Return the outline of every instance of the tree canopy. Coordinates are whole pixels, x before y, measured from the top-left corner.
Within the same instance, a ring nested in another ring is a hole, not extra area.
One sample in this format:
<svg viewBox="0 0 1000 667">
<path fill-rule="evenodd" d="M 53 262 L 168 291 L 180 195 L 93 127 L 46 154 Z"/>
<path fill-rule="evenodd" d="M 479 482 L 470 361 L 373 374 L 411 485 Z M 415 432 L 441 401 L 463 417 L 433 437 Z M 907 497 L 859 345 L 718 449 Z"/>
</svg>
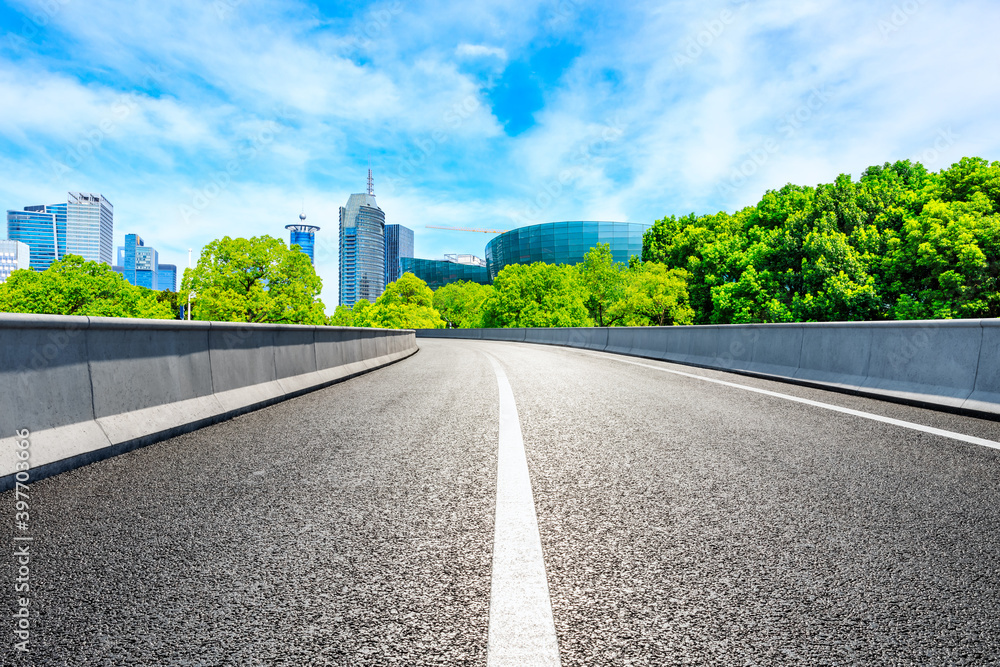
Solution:
<svg viewBox="0 0 1000 667">
<path fill-rule="evenodd" d="M 175 317 L 169 305 L 158 300 L 156 292 L 130 284 L 107 264 L 88 260 L 68 253 L 61 260 L 53 262 L 45 272 L 29 270 L 15 270 L 0 287 L 0 311 L 39 314 L 121 317 L 156 319 L 171 319 Z"/>
<path fill-rule="evenodd" d="M 350 326 L 401 329 L 424 329 L 443 328 L 446 324 L 432 304 L 434 294 L 424 281 L 409 272 L 387 286 L 385 290 L 373 304 L 365 299 L 358 300 L 352 308 L 341 306 L 337 308 L 329 323 L 336 326 Z"/>
<path fill-rule="evenodd" d="M 591 318 L 597 326 L 610 326 L 621 320 L 623 314 L 619 311 L 613 312 L 612 305 L 622 298 L 627 276 L 624 265 L 614 262 L 610 244 L 604 243 L 596 246 L 586 253 L 583 262 L 578 265 L 581 285 L 586 293 L 585 303 Z"/>
<path fill-rule="evenodd" d="M 257 323 L 326 324 L 325 307 L 318 297 L 323 285 L 308 256 L 287 246 L 282 240 L 265 235 L 249 239 L 224 237 L 208 244 L 203 250 L 196 267 L 185 271 L 180 292 L 185 295 L 190 291 L 197 293 L 192 302 L 192 319 Z"/>
<path fill-rule="evenodd" d="M 591 322 L 584 302 L 586 296 L 575 266 L 555 265 L 538 262 L 530 264 L 510 264 L 500 271 L 493 284 L 492 291 L 483 304 L 482 323 L 484 327 L 493 328 L 516 327 L 560 327 L 589 326 Z"/>
<path fill-rule="evenodd" d="M 808 187 L 790 185 L 765 193 L 759 203 L 732 214 L 669 216 L 657 221 L 644 236 L 643 259 L 688 272 L 688 289 L 695 323 L 874 320 L 1000 316 L 1000 163 L 977 158 L 967 158 L 936 174 L 908 161 L 869 167 L 857 181 L 843 174 L 834 183 Z"/>
<path fill-rule="evenodd" d="M 433 303 L 434 307 L 445 321 L 453 328 L 479 328 L 482 323 L 482 311 L 483 305 L 488 297 L 493 291 L 491 286 L 468 281 L 458 281 L 441 287 L 434 292 Z"/>
<path fill-rule="evenodd" d="M 663 264 L 636 262 L 624 272 L 623 286 L 619 298 L 609 303 L 608 311 L 610 319 L 621 326 L 658 326 L 692 324 L 694 312 L 689 303 L 687 287 L 688 273 L 682 269 L 669 269 Z"/>
</svg>

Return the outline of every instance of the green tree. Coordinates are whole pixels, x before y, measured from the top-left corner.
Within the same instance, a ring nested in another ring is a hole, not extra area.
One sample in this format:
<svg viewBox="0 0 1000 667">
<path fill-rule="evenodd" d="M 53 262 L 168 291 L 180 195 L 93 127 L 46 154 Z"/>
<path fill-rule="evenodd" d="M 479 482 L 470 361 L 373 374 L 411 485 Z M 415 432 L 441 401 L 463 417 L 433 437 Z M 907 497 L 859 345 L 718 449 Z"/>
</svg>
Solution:
<svg viewBox="0 0 1000 667">
<path fill-rule="evenodd" d="M 624 276 L 621 298 L 611 304 L 609 308 L 609 315 L 625 326 L 657 326 L 691 324 L 695 313 L 688 303 L 687 280 L 689 274 L 682 269 L 669 269 L 661 264 L 650 262 L 632 264 Z"/>
<path fill-rule="evenodd" d="M 173 319 L 181 319 L 180 308 L 182 305 L 186 305 L 186 295 L 181 299 L 181 293 L 168 290 L 161 290 L 155 292 L 157 300 L 167 306 L 173 314 Z"/>
<path fill-rule="evenodd" d="M 79 256 L 67 254 L 60 260 L 52 263 L 46 271 L 19 270 L 12 273 L 5 283 L 0 284 L 0 311 L 21 313 L 166 319 L 174 318 L 169 305 L 158 301 L 156 292 L 129 284 L 107 264 L 86 260 Z"/>
<path fill-rule="evenodd" d="M 425 282 L 407 271 L 397 280 L 387 285 L 384 291 L 370 307 L 366 307 L 360 312 L 356 305 L 354 310 L 356 326 L 370 326 L 397 329 L 425 329 L 444 328 L 445 323 L 438 312 L 433 306 L 433 292 Z M 364 323 L 356 323 L 360 318 Z"/>
<path fill-rule="evenodd" d="M 885 295 L 892 303 L 891 316 L 900 319 L 1000 317 L 1000 215 L 992 212 L 992 202 L 984 192 L 975 191 L 968 202 L 931 201 L 923 210 L 920 216 L 906 221 L 900 235 L 891 237 L 884 265 L 886 287 Z"/>
<path fill-rule="evenodd" d="M 265 235 L 251 239 L 226 237 L 210 242 L 203 250 L 196 267 L 185 271 L 180 292 L 185 295 L 190 291 L 197 292 L 192 304 L 192 319 L 220 321 L 313 324 L 326 324 L 325 307 L 318 297 L 323 285 L 306 254 L 289 249 L 282 240 Z"/>
<path fill-rule="evenodd" d="M 644 236 L 643 259 L 689 272 L 688 289 L 696 323 L 864 320 L 902 318 L 995 317 L 1000 315 L 1000 252 L 997 227 L 1000 210 L 1000 163 L 976 158 L 965 158 L 939 173 L 929 173 L 921 164 L 904 161 L 867 168 L 857 180 L 842 174 L 834 182 L 813 187 L 790 185 L 765 193 L 757 204 L 731 214 L 672 216 L 657 221 Z"/>
<path fill-rule="evenodd" d="M 372 303 L 365 299 L 358 300 L 353 307 L 339 306 L 329 321 L 329 325 L 340 326 L 368 327 L 400 329 L 424 329 L 443 328 L 446 324 L 432 304 L 433 293 L 423 280 L 410 273 L 406 273 L 397 280 L 387 285 L 385 291 Z"/>
<path fill-rule="evenodd" d="M 530 264 L 513 264 L 506 267 L 498 274 L 493 284 L 493 291 L 483 304 L 483 326 L 489 328 L 524 327 L 564 327 L 587 326 L 591 324 L 584 301 L 586 292 L 579 282 L 579 274 L 575 267 L 538 262 Z"/>
<path fill-rule="evenodd" d="M 329 318 L 328 325 L 333 326 L 340 326 L 351 327 L 355 326 L 354 321 L 354 314 L 351 307 L 344 305 L 339 305 L 335 310 L 334 315 Z"/>
<path fill-rule="evenodd" d="M 444 320 L 453 328 L 476 328 L 481 326 L 483 304 L 492 292 L 491 286 L 468 281 L 458 281 L 441 287 L 434 291 L 433 304 Z"/>
<path fill-rule="evenodd" d="M 613 305 L 622 298 L 625 281 L 625 266 L 613 260 L 610 244 L 605 243 L 597 245 L 585 254 L 583 262 L 577 265 L 582 286 L 586 291 L 586 305 L 590 316 L 599 327 L 611 326 L 621 320 L 621 316 L 612 314 Z"/>
</svg>

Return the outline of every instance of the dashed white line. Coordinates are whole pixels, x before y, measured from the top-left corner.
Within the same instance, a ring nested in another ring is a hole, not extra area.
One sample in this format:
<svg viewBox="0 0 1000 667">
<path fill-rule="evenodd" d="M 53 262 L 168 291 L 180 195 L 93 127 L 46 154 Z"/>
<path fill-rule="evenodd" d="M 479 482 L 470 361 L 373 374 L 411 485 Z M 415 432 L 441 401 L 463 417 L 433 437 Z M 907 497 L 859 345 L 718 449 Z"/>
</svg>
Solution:
<svg viewBox="0 0 1000 667">
<path fill-rule="evenodd" d="M 580 352 L 586 355 L 639 366 L 694 379 L 753 392 L 867 419 L 977 445 L 1000 450 L 1000 442 L 918 424 L 812 400 L 712 378 L 612 356 L 585 352 Z"/>
<path fill-rule="evenodd" d="M 496 510 L 489 621 L 487 667 L 528 666 L 558 666 L 560 661 L 537 519 L 519 419 L 511 386 L 501 366 L 493 356 L 486 354 L 495 371 L 499 390 L 500 416 Z"/>
</svg>

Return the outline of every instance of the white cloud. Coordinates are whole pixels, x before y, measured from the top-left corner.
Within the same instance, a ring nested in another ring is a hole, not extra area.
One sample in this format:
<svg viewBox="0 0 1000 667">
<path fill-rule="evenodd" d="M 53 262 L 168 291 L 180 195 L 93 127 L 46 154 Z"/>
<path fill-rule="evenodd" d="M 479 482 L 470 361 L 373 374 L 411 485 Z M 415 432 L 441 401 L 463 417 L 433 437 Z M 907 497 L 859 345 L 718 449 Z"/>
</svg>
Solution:
<svg viewBox="0 0 1000 667">
<path fill-rule="evenodd" d="M 186 250 L 223 235 L 268 233 L 285 237 L 283 226 L 297 215 L 302 197 L 328 251 L 318 267 L 326 282 L 324 301 L 332 309 L 336 302 L 336 209 L 363 187 L 367 155 L 375 162 L 376 193 L 390 220 L 416 229 L 418 253 L 481 252 L 486 236 L 426 230 L 426 223 L 504 229 L 516 221 L 604 218 L 649 222 L 664 215 L 734 209 L 787 182 L 814 184 L 888 160 L 928 156 L 928 166 L 939 170 L 966 154 L 1000 159 L 1000 130 L 992 111 L 1000 106 L 1000 71 L 993 66 L 991 27 L 1000 23 L 1000 6 L 986 0 L 958 0 L 945 6 L 917 2 L 918 11 L 894 17 L 895 0 L 707 2 L 637 0 L 614 8 L 577 2 L 485 0 L 472 6 L 439 0 L 375 3 L 356 17 L 325 17 L 305 2 L 235 3 L 221 17 L 212 4 L 186 0 L 125 6 L 116 0 L 94 0 L 62 4 L 47 20 L 51 44 L 72 44 L 72 53 L 11 42 L 0 53 L 0 86 L 12 102 L 0 106 L 0 194 L 7 208 L 60 200 L 70 188 L 103 192 L 116 204 L 116 243 L 126 231 L 138 231 L 171 262 L 186 265 Z M 508 138 L 489 105 L 490 73 L 556 42 L 578 46 L 581 54 L 544 94 L 535 127 Z M 67 173 L 54 172 L 54 161 L 69 162 L 74 150 L 82 156 Z M 179 210 L 200 196 L 206 204 L 186 219 Z M 829 92 L 829 100 L 809 106 L 816 88 Z M 804 117 L 792 133 L 783 126 L 796 112 Z M 751 172 L 732 185 L 733 173 L 748 163 Z M 769 139 L 780 147 L 760 156 Z M 134 101 L 125 115 L 115 104 Z M 29 13 L 34 2 L 16 0 Z"/>
<path fill-rule="evenodd" d="M 456 49 L 456 54 L 460 57 L 476 58 L 489 57 L 497 58 L 502 61 L 507 61 L 507 53 L 503 48 L 486 46 L 487 45 L 462 43 Z"/>
</svg>

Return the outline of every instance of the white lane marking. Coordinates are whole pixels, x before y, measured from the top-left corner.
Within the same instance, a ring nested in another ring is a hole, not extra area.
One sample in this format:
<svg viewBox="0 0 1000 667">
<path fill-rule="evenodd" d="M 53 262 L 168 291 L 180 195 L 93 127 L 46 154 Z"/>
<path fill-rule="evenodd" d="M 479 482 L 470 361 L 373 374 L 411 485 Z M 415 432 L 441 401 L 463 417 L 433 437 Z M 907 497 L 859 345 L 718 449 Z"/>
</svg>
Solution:
<svg viewBox="0 0 1000 667">
<path fill-rule="evenodd" d="M 780 393 L 749 386 L 716 379 L 615 357 L 587 352 L 580 352 L 586 355 L 644 367 L 668 373 L 753 392 L 825 409 L 867 419 L 927 433 L 964 442 L 1000 450 L 1000 442 L 990 440 L 878 415 Z"/>
<path fill-rule="evenodd" d="M 489 619 L 487 667 L 528 666 L 560 666 L 560 660 L 531 485 L 517 409 L 510 384 L 501 366 L 493 356 L 484 353 L 494 368 L 499 389 L 500 417 L 496 512 Z"/>
</svg>

